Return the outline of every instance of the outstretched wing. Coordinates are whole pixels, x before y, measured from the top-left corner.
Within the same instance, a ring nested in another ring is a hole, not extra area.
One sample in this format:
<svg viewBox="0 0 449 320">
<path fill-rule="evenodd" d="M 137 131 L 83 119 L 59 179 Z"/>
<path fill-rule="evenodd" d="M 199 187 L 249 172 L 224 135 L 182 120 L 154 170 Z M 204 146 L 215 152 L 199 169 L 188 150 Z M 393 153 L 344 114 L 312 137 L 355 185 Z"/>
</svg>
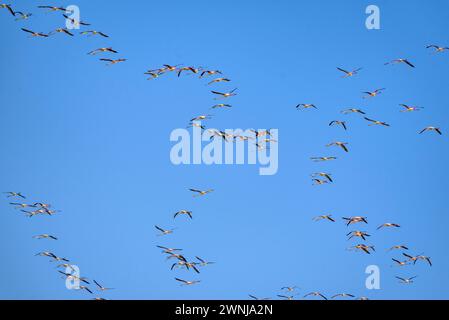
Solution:
<svg viewBox="0 0 449 320">
<path fill-rule="evenodd" d="M 200 257 L 196 256 L 196 259 L 203 263 L 205 263 L 205 260 L 201 259 Z"/>
<path fill-rule="evenodd" d="M 11 7 L 12 6 L 7 5 L 6 7 L 10 13 L 14 16 L 15 16 L 15 13 Z"/>
<path fill-rule="evenodd" d="M 23 31 L 29 33 L 34 34 L 34 32 L 30 30 L 23 28 L 20 29 Z"/>
<path fill-rule="evenodd" d="M 404 62 L 405 63 L 411 67 L 415 68 L 415 66 L 407 60 L 403 60 Z"/>
</svg>

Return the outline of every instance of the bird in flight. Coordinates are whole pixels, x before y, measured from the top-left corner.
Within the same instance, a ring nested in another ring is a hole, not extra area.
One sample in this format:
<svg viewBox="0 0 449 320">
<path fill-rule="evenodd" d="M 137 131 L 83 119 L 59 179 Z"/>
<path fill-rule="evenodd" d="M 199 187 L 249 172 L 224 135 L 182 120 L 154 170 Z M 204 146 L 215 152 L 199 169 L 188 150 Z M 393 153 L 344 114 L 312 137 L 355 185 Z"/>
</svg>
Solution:
<svg viewBox="0 0 449 320">
<path fill-rule="evenodd" d="M 20 197 L 24 199 L 26 199 L 26 197 L 25 196 L 20 193 L 22 192 L 3 192 L 4 194 L 8 194 L 7 198 L 8 196 L 8 198 L 11 197 Z"/>
<path fill-rule="evenodd" d="M 234 138 L 234 140 L 240 139 L 238 140 L 243 141 L 253 140 L 255 138 L 241 135 L 235 135 Z"/>
<path fill-rule="evenodd" d="M 43 209 L 50 208 L 51 206 L 51 204 L 47 204 L 39 202 L 35 203 L 34 202 L 34 206 L 38 206 Z"/>
<path fill-rule="evenodd" d="M 68 30 L 69 29 L 63 28 L 59 28 L 49 33 L 49 35 L 51 35 L 55 33 L 63 33 L 70 36 L 74 36 L 75 35 Z"/>
<path fill-rule="evenodd" d="M 147 79 L 148 80 L 154 79 L 159 77 L 162 73 L 158 73 L 150 71 L 145 72 L 144 74 L 152 76 Z"/>
<path fill-rule="evenodd" d="M 202 130 L 206 130 L 206 127 L 205 126 L 200 124 L 201 123 L 192 122 L 194 123 L 190 123 L 186 128 L 196 127 L 202 129 Z"/>
<path fill-rule="evenodd" d="M 356 216 L 354 217 L 348 217 L 350 218 L 345 217 L 341 218 L 343 219 L 347 221 L 348 221 L 346 225 L 348 226 L 352 224 L 363 222 L 366 224 L 368 224 L 367 219 L 366 217 Z"/>
<path fill-rule="evenodd" d="M 414 265 L 419 260 L 423 260 L 427 261 L 430 266 L 432 266 L 432 261 L 431 263 L 430 257 L 429 257 L 422 255 L 412 256 L 408 254 L 404 253 L 402 254 L 410 260 L 408 261 L 412 261 Z"/>
<path fill-rule="evenodd" d="M 332 177 L 331 179 L 331 174 L 323 172 L 319 172 L 312 174 L 312 177 L 316 177 L 318 176 L 326 178 L 329 182 L 333 182 Z"/>
<path fill-rule="evenodd" d="M 254 133 L 256 138 L 258 138 L 266 136 L 271 136 L 271 132 L 270 130 L 272 129 L 266 130 L 251 130 L 253 129 L 249 130 Z"/>
<path fill-rule="evenodd" d="M 102 58 L 98 60 L 108 62 L 110 62 L 106 65 L 115 65 L 115 64 L 127 61 L 127 59 L 112 59 Z"/>
<path fill-rule="evenodd" d="M 268 146 L 265 145 L 267 144 L 254 143 L 255 146 L 258 151 L 267 150 L 268 150 L 271 148 Z"/>
<path fill-rule="evenodd" d="M 277 140 L 268 138 L 265 138 L 261 140 L 259 138 L 259 141 L 266 143 L 274 143 L 278 142 Z"/>
<path fill-rule="evenodd" d="M 221 138 L 222 139 L 227 142 L 229 137 L 230 138 L 232 139 L 234 137 L 231 135 L 226 133 L 226 132 L 219 130 L 208 130 L 208 131 L 210 134 L 210 140 L 215 139 L 215 137 Z"/>
<path fill-rule="evenodd" d="M 158 234 L 159 236 L 171 234 L 173 233 L 174 229 L 170 229 L 166 230 L 156 225 L 155 224 L 155 228 L 161 232 L 162 233 Z"/>
<path fill-rule="evenodd" d="M 217 78 L 209 82 L 207 85 L 210 85 L 214 83 L 223 82 L 228 82 L 232 81 L 230 79 L 221 77 L 222 78 Z"/>
<path fill-rule="evenodd" d="M 205 70 L 200 74 L 200 78 L 205 77 L 203 76 L 208 76 L 218 74 L 220 74 L 221 76 L 222 72 L 218 70 Z"/>
<path fill-rule="evenodd" d="M 211 107 L 211 109 L 224 108 L 232 108 L 232 105 L 228 104 L 220 103 L 222 104 L 215 104 L 215 105 Z"/>
<path fill-rule="evenodd" d="M 156 74 L 158 76 L 166 72 L 167 70 L 167 68 L 165 67 L 161 68 L 155 69 L 151 69 L 144 73 L 145 74 Z"/>
<path fill-rule="evenodd" d="M 325 300 L 328 300 L 324 295 L 319 292 L 311 292 L 307 294 L 303 297 L 305 298 L 309 296 L 321 297 L 322 298 Z"/>
<path fill-rule="evenodd" d="M 183 255 L 170 252 L 168 252 L 168 258 L 167 256 L 166 260 L 169 260 L 173 258 L 178 259 L 180 261 L 188 262 L 187 261 L 187 260 Z"/>
<path fill-rule="evenodd" d="M 337 67 L 338 70 L 346 74 L 342 77 L 345 78 L 350 77 L 355 75 L 363 68 L 359 68 L 352 71 L 348 71 L 341 68 Z"/>
<path fill-rule="evenodd" d="M 324 180 L 315 178 L 313 180 L 312 178 L 313 184 L 314 185 L 319 185 L 328 184 L 329 182 L 328 180 Z"/>
<path fill-rule="evenodd" d="M 40 252 L 36 254 L 35 255 L 35 256 L 50 257 L 55 257 L 55 256 L 52 252 L 46 251 L 42 252 Z"/>
<path fill-rule="evenodd" d="M 347 236 L 349 236 L 348 240 L 354 237 L 359 237 L 363 239 L 363 240 L 367 240 L 366 239 L 365 237 L 369 237 L 370 235 L 364 231 L 352 231 L 348 233 Z"/>
<path fill-rule="evenodd" d="M 59 212 L 62 212 L 59 210 L 49 210 L 48 207 L 41 207 L 41 209 L 36 210 L 32 211 L 20 210 L 23 212 L 29 217 L 32 217 L 39 214 L 46 214 L 51 216 Z M 37 204 L 33 205 L 36 206 L 36 205 Z M 48 204 L 47 206 L 49 206 Z"/>
<path fill-rule="evenodd" d="M 359 244 L 357 245 L 352 247 L 349 249 L 360 250 L 368 254 L 371 254 L 370 249 L 373 251 L 375 251 L 375 250 L 374 246 L 370 246 L 363 244 Z"/>
<path fill-rule="evenodd" d="M 181 285 L 194 285 L 200 282 L 200 280 L 190 281 L 184 280 L 179 278 L 175 278 L 176 281 L 178 281 L 182 283 Z"/>
<path fill-rule="evenodd" d="M 381 225 L 376 229 L 378 230 L 385 227 L 394 227 L 399 228 L 400 226 L 399 224 L 393 223 L 385 223 Z"/>
<path fill-rule="evenodd" d="M 82 285 L 79 286 L 73 289 L 78 290 L 84 290 L 92 294 L 94 293 L 86 286 Z"/>
<path fill-rule="evenodd" d="M 66 8 L 53 6 L 49 6 L 45 5 L 46 6 L 38 6 L 38 8 L 47 9 L 49 9 L 50 13 L 52 11 L 61 11 L 65 12 L 67 11 Z"/>
<path fill-rule="evenodd" d="M 44 213 L 51 216 L 59 212 L 61 212 L 61 210 L 49 210 L 45 208 L 44 211 L 45 211 Z"/>
<path fill-rule="evenodd" d="M 449 47 L 441 47 L 437 45 L 429 45 L 425 47 L 428 48 L 426 49 L 431 48 L 435 49 L 435 52 L 438 53 L 446 51 L 444 50 L 449 50 Z"/>
<path fill-rule="evenodd" d="M 32 13 L 25 13 L 18 11 L 14 12 L 15 17 L 16 16 L 20 16 L 14 20 L 16 21 L 23 20 L 25 20 L 29 19 L 32 15 Z"/>
<path fill-rule="evenodd" d="M 113 53 L 115 54 L 119 52 L 115 50 L 111 47 L 102 47 L 104 48 L 99 48 L 92 51 L 87 54 L 90 55 L 95 55 L 99 53 L 108 52 Z"/>
<path fill-rule="evenodd" d="M 440 135 L 442 135 L 441 129 L 436 127 L 430 126 L 429 126 L 425 128 L 418 133 L 421 134 L 427 131 L 434 131 L 438 133 Z"/>
<path fill-rule="evenodd" d="M 15 209 L 21 209 L 29 207 L 34 208 L 36 207 L 36 205 L 32 205 L 23 203 L 10 203 L 10 205 L 14 205 L 15 207 Z"/>
<path fill-rule="evenodd" d="M 50 258 L 54 259 L 50 261 L 52 262 L 56 262 L 54 261 L 60 262 L 58 261 L 71 262 L 67 259 L 62 257 L 59 257 L 55 255 L 51 256 Z"/>
<path fill-rule="evenodd" d="M 98 281 L 94 280 L 93 281 L 98 287 L 100 292 L 101 291 L 111 290 L 114 288 L 108 288 L 104 287 L 97 282 Z"/>
<path fill-rule="evenodd" d="M 184 71 L 190 71 L 195 74 L 196 74 L 200 71 L 199 70 L 193 67 L 182 67 L 178 69 L 178 77 L 180 77 L 181 73 Z"/>
<path fill-rule="evenodd" d="M 284 295 L 277 295 L 278 297 L 283 299 L 286 300 L 294 300 L 295 295 L 288 296 Z"/>
<path fill-rule="evenodd" d="M 39 235 L 33 236 L 33 238 L 38 239 L 48 239 L 59 240 L 56 237 L 48 234 L 43 234 Z"/>
<path fill-rule="evenodd" d="M 396 259 L 392 258 L 392 262 L 393 261 L 395 262 L 397 266 L 404 266 L 408 265 L 408 262 L 406 261 L 400 261 Z"/>
<path fill-rule="evenodd" d="M 422 109 L 422 108 L 414 106 L 410 106 L 405 104 L 399 104 L 405 109 L 400 111 L 403 112 L 407 112 L 418 111 Z"/>
<path fill-rule="evenodd" d="M 180 65 L 178 64 L 179 65 L 174 65 L 164 64 L 163 67 L 165 68 L 161 68 L 160 67 L 159 72 L 164 73 L 162 72 L 167 72 L 176 71 Z"/>
<path fill-rule="evenodd" d="M 431 263 L 430 257 L 422 255 L 419 255 L 417 256 L 418 260 L 422 260 L 427 261 L 430 266 L 432 266 L 432 261 Z"/>
<path fill-rule="evenodd" d="M 388 123 L 376 120 L 371 119 L 366 117 L 364 117 L 364 119 L 372 123 L 368 125 L 370 126 L 377 125 L 385 126 L 389 127 L 390 125 Z"/>
<path fill-rule="evenodd" d="M 67 279 L 74 280 L 78 280 L 84 283 L 89 284 L 90 284 L 87 278 L 83 277 L 80 277 L 74 274 L 67 273 L 62 271 L 58 270 L 58 272 L 64 275 Z M 64 265 L 60 265 L 60 266 L 64 266 L 67 264 L 62 264 Z M 67 266 L 69 266 L 73 269 L 74 268 L 70 265 Z"/>
<path fill-rule="evenodd" d="M 215 130 L 211 130 L 211 129 L 207 131 L 210 133 L 210 140 L 215 139 L 217 137 L 222 139 L 227 142 L 228 140 L 228 138 L 232 138 L 233 137 L 223 131 Z"/>
<path fill-rule="evenodd" d="M 64 263 L 65 264 L 60 264 L 56 267 L 58 268 L 63 267 L 67 269 L 67 268 L 73 271 L 75 271 L 75 270 L 74 266 L 70 264 Z"/>
<path fill-rule="evenodd" d="M 31 211 L 21 210 L 21 212 L 25 213 L 26 216 L 31 218 L 31 217 L 41 214 L 48 214 L 46 209 L 39 209 L 37 210 Z"/>
<path fill-rule="evenodd" d="M 197 263 L 193 262 L 189 262 L 181 260 L 175 263 L 171 266 L 171 270 L 172 270 L 176 267 L 184 267 L 188 270 L 190 270 L 191 267 L 196 273 L 200 273 L 200 271 L 196 268 L 195 264 Z"/>
<path fill-rule="evenodd" d="M 331 299 L 334 299 L 338 297 L 349 297 L 354 298 L 355 296 L 351 294 L 347 293 L 338 293 L 340 294 L 336 294 L 331 297 Z"/>
<path fill-rule="evenodd" d="M 21 210 L 21 212 L 25 213 L 26 216 L 31 218 L 32 217 L 39 214 L 44 214 L 45 212 L 45 210 L 44 209 L 41 209 L 32 211 Z"/>
<path fill-rule="evenodd" d="M 409 250 L 407 246 L 403 245 L 395 245 L 388 249 L 388 251 L 397 250 L 401 249 L 404 250 Z"/>
<path fill-rule="evenodd" d="M 402 59 L 403 58 L 399 59 L 396 59 L 391 61 L 384 64 L 385 65 L 393 64 L 404 63 L 413 68 L 415 68 L 415 66 L 406 59 Z"/>
<path fill-rule="evenodd" d="M 324 157 L 311 157 L 310 159 L 315 162 L 319 162 L 328 161 L 336 160 L 338 158 L 336 157 L 332 157 L 334 156 L 327 157 L 328 156 Z"/>
<path fill-rule="evenodd" d="M 83 31 L 79 33 L 82 35 L 88 35 L 90 36 L 99 35 L 106 38 L 108 38 L 110 37 L 106 34 L 102 32 L 94 30 L 89 30 L 87 31 Z"/>
<path fill-rule="evenodd" d="M 157 245 L 156 247 L 163 249 L 163 251 L 161 252 L 171 254 L 176 251 L 182 251 L 182 249 L 172 248 L 168 248 L 163 246 Z"/>
<path fill-rule="evenodd" d="M 194 257 L 199 261 L 199 265 L 202 266 L 206 266 L 210 264 L 214 264 L 216 262 L 210 262 L 203 259 L 197 256 Z"/>
<path fill-rule="evenodd" d="M 187 215 L 191 218 L 189 219 L 193 219 L 192 215 L 192 211 L 185 210 L 181 210 L 179 211 L 174 214 L 174 218 L 175 218 L 179 215 Z"/>
<path fill-rule="evenodd" d="M 282 287 L 281 290 L 284 290 L 288 292 L 292 292 L 299 287 L 295 286 L 284 286 L 286 287 Z"/>
<path fill-rule="evenodd" d="M 259 298 L 253 295 L 249 294 L 248 296 L 251 298 L 255 300 L 269 300 L 272 298 Z"/>
<path fill-rule="evenodd" d="M 232 136 L 231 136 L 225 132 L 220 130 L 215 130 L 211 129 L 207 131 L 210 133 L 210 140 L 215 139 L 215 137 L 222 138 L 223 140 L 227 142 L 228 140 L 228 138 L 232 138 Z"/>
<path fill-rule="evenodd" d="M 367 114 L 363 111 L 359 109 L 355 108 L 349 108 L 351 109 L 347 109 L 340 112 L 344 114 L 355 113 L 359 113 L 364 115 Z"/>
<path fill-rule="evenodd" d="M 332 217 L 332 215 L 319 215 L 321 216 L 317 216 L 312 219 L 315 221 L 328 220 L 332 222 L 336 222 L 335 221 Z"/>
<path fill-rule="evenodd" d="M 298 109 L 302 110 L 311 108 L 318 109 L 314 104 L 308 104 L 300 103 L 302 104 L 298 104 L 296 107 L 296 109 Z"/>
<path fill-rule="evenodd" d="M 90 26 L 90 24 L 82 21 L 81 20 L 77 20 L 73 18 L 71 18 L 65 14 L 63 14 L 64 18 L 65 18 L 71 22 L 73 26 L 78 27 L 81 25 L 84 26 Z"/>
<path fill-rule="evenodd" d="M 404 278 L 396 276 L 395 279 L 396 277 L 399 281 L 400 279 L 399 283 L 406 284 L 410 284 L 414 282 L 413 279 L 414 279 L 418 276 L 414 276 L 409 278 Z"/>
<path fill-rule="evenodd" d="M 20 29 L 23 31 L 31 34 L 31 37 L 50 37 L 48 36 L 50 35 L 46 34 L 39 32 L 35 32 L 28 29 L 22 28 Z"/>
<path fill-rule="evenodd" d="M 333 146 L 337 146 L 341 148 L 346 152 L 349 152 L 348 148 L 346 146 L 348 143 L 338 141 L 325 145 L 328 147 Z"/>
<path fill-rule="evenodd" d="M 52 262 L 55 261 L 60 261 L 71 262 L 67 259 L 59 257 L 52 253 L 47 251 L 43 252 L 41 252 L 35 255 L 36 256 L 40 256 L 51 257 L 49 258 L 54 259 L 50 261 Z"/>
<path fill-rule="evenodd" d="M 223 97 L 221 98 L 226 98 L 237 95 L 238 94 L 234 93 L 237 88 L 235 88 L 229 92 L 224 93 L 216 91 L 212 91 L 210 92 L 216 95 Z"/>
<path fill-rule="evenodd" d="M 190 123 L 195 122 L 193 121 L 197 121 L 208 120 L 212 118 L 212 116 L 210 115 L 202 115 L 195 117 L 191 119 L 190 118 Z"/>
<path fill-rule="evenodd" d="M 192 196 L 195 197 L 203 196 L 214 191 L 214 189 L 204 190 L 204 191 L 196 189 L 188 189 L 192 192 L 197 193 Z"/>
<path fill-rule="evenodd" d="M 11 6 L 12 5 L 6 4 L 0 4 L 0 9 L 5 8 L 14 16 L 15 16 L 15 13 Z"/>
<path fill-rule="evenodd" d="M 377 96 L 378 95 L 382 93 L 385 89 L 386 88 L 379 88 L 381 89 L 377 89 L 373 91 L 370 91 L 362 92 L 366 94 L 367 95 L 363 97 L 364 99 Z"/>
<path fill-rule="evenodd" d="M 338 125 L 343 127 L 345 131 L 346 130 L 347 130 L 346 122 L 345 121 L 333 120 L 335 121 L 331 121 L 329 124 L 329 126 L 331 126 Z"/>
</svg>

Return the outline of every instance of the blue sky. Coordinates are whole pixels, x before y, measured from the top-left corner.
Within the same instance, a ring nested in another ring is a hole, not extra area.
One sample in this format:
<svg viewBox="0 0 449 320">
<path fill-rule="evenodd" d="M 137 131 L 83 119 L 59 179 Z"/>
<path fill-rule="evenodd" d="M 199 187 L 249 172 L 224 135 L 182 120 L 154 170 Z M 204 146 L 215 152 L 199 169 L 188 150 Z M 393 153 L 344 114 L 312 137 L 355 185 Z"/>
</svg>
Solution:
<svg viewBox="0 0 449 320">
<path fill-rule="evenodd" d="M 434 54 L 424 46 L 432 43 L 448 47 L 449 5 L 446 1 L 344 1 L 229 1 L 218 3 L 207 1 L 135 1 L 133 5 L 119 6 L 108 1 L 77 1 L 82 19 L 111 38 L 56 35 L 46 39 L 32 39 L 19 28 L 47 32 L 65 25 L 60 13 L 46 13 L 35 6 L 51 4 L 41 1 L 14 1 L 14 9 L 35 14 L 26 22 L 17 22 L 4 9 L 0 9 L 0 87 L 1 191 L 21 191 L 32 201 L 50 202 L 63 212 L 52 217 L 40 216 L 28 219 L 9 206 L 6 197 L 0 201 L 1 299 L 90 299 L 90 294 L 67 290 L 53 263 L 34 254 L 45 249 L 68 258 L 81 268 L 81 275 L 115 289 L 102 296 L 109 299 L 246 299 L 248 294 L 274 298 L 282 286 L 298 285 L 300 298 L 309 291 L 320 291 L 329 296 L 341 292 L 378 299 L 446 299 L 449 282 L 446 227 L 449 222 L 447 202 L 449 102 L 447 84 L 449 53 Z M 200 66 L 222 70 L 233 82 L 214 85 L 214 89 L 239 89 L 231 110 L 215 110 L 207 125 L 218 128 L 279 128 L 279 172 L 273 176 L 260 176 L 255 165 L 173 165 L 169 160 L 171 130 L 185 127 L 189 119 L 208 112 L 215 102 L 204 81 L 192 76 L 177 77 L 171 74 L 149 82 L 142 73 L 166 63 Z M 183 270 L 173 272 L 156 246 L 182 247 L 187 257 L 199 256 L 216 262 L 197 275 Z M 346 232 L 357 229 L 344 226 L 341 216 L 367 215 L 370 225 L 359 227 L 372 235 L 368 242 L 376 247 L 374 255 L 345 250 L 358 241 L 346 241 Z M 399 252 L 387 254 L 386 249 L 395 244 L 407 244 L 412 254 L 424 253 L 433 259 L 433 268 L 423 263 L 402 268 L 392 267 L 391 257 L 402 258 Z M 85 53 L 102 46 L 113 46 L 127 62 L 110 67 Z M 388 122 L 392 127 L 369 127 L 359 115 L 341 115 L 340 110 L 350 107 L 361 107 L 370 117 Z M 365 289 L 365 267 L 375 264 L 381 268 L 381 290 Z M 365 29 L 365 8 L 374 3 L 381 9 L 381 30 Z M 310 173 L 329 170 L 335 179 L 333 185 L 311 186 Z M 415 70 L 404 65 L 384 66 L 384 62 L 405 56 L 417 66 Z M 335 139 L 349 142 L 350 154 L 324 146 Z M 386 87 L 387 91 L 372 100 L 362 100 L 362 91 Z M 358 76 L 343 80 L 336 67 L 348 69 L 363 67 Z M 173 213 L 183 208 L 193 210 L 194 220 L 173 219 Z M 332 163 L 311 163 L 310 156 L 336 155 L 339 159 Z M 214 193 L 202 198 L 193 198 L 188 188 L 215 189 Z M 157 237 L 154 225 L 177 228 L 172 236 Z M 312 217 L 329 212 L 337 219 L 337 223 L 313 222 Z M 416 113 L 400 113 L 399 102 L 424 107 Z M 202 280 L 198 286 L 181 287 L 173 277 Z M 441 126 L 443 135 L 416 133 L 427 125 Z M 396 282 L 395 276 L 418 276 L 415 283 L 407 287 Z M 384 222 L 399 222 L 401 229 L 375 231 Z M 327 125 L 332 120 L 347 120 L 348 132 Z M 296 111 L 297 103 L 315 103 L 319 110 Z M 32 239 L 33 234 L 53 233 L 59 241 Z"/>
</svg>

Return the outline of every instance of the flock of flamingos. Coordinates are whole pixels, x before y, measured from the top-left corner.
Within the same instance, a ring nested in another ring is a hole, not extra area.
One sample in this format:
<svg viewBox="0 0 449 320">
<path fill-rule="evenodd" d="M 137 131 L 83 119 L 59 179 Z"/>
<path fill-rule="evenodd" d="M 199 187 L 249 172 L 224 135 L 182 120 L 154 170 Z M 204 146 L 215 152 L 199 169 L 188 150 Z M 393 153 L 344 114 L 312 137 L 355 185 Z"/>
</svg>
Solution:
<svg viewBox="0 0 449 320">
<path fill-rule="evenodd" d="M 206 85 L 210 86 L 215 84 L 232 82 L 220 70 L 206 69 L 200 67 L 164 64 L 159 68 L 152 69 L 145 72 L 149 79 L 155 79 L 167 74 L 172 73 L 179 77 L 184 74 L 195 74 L 201 79 L 208 79 Z M 61 257 L 50 251 L 42 251 L 35 255 L 49 258 L 53 262 L 59 263 L 58 272 L 66 279 L 77 280 L 80 284 L 74 289 L 83 290 L 91 295 L 95 292 L 104 292 L 111 289 L 103 286 L 97 281 L 76 275 L 74 265 L 68 258 Z M 364 216 L 340 217 L 348 228 L 347 239 L 359 241 L 348 249 L 370 254 L 375 253 L 376 247 L 367 242 L 371 234 L 367 231 L 359 229 L 358 226 L 368 225 L 368 218 Z M 75 31 L 90 24 L 70 17 L 71 12 L 62 7 L 48 6 L 39 6 L 38 9 L 60 14 L 62 22 L 70 22 L 71 28 L 61 27 L 47 33 L 33 31 L 31 27 L 20 29 L 34 38 L 47 38 L 58 33 L 71 37 L 75 37 Z M 182 252 L 182 248 L 172 248 L 165 245 L 157 245 L 166 259 L 172 261 L 170 269 L 185 269 L 199 275 L 201 269 L 214 263 L 198 256 L 193 259 L 187 258 Z M 43 216 L 51 216 L 61 211 L 52 209 L 51 204 L 39 202 L 25 203 L 26 196 L 19 192 L 4 192 L 9 199 L 15 199 L 9 203 L 28 217 Z M 393 264 L 400 267 L 416 264 L 421 261 L 432 267 L 431 257 L 421 254 L 415 255 L 410 253 L 412 249 L 405 244 L 393 242 L 390 248 L 384 248 L 389 251 L 398 253 L 399 257 L 391 257 Z M 260 150 L 268 143 L 278 143 L 270 135 L 270 130 L 261 131 L 253 130 L 251 136 L 231 136 L 223 131 L 215 130 L 210 130 L 211 139 L 219 138 L 228 142 L 239 139 L 254 143 Z M 369 126 L 389 127 L 390 125 L 384 121 L 373 119 L 363 110 L 355 108 L 350 108 L 342 111 L 342 115 L 357 114 L 367 121 Z M 314 172 L 311 176 L 313 185 L 331 184 L 334 182 L 331 172 Z M 18 21 L 29 20 L 34 14 L 20 11 L 7 4 L 0 4 L 0 9 L 5 9 Z M 281 299 L 292 300 L 298 295 L 298 286 L 284 286 L 276 296 Z M 237 94 L 236 88 L 228 91 L 210 90 L 215 99 L 229 99 Z M 119 52 L 111 47 L 106 46 L 87 52 L 92 56 L 107 54 L 113 56 Z M 207 114 L 194 116 L 189 123 L 189 127 L 193 126 L 208 129 L 200 122 L 212 118 Z M 385 65 L 402 65 L 406 68 L 415 68 L 414 63 L 404 58 L 399 58 L 385 63 Z M 344 154 L 349 153 L 348 143 L 343 141 L 333 141 L 325 146 L 339 148 Z M 384 229 L 393 229 L 402 227 L 396 222 L 383 222 L 376 227 L 376 232 L 380 233 Z M 351 71 L 338 67 L 337 71 L 341 72 L 344 78 L 357 77 L 363 68 L 358 68 Z M 98 36 L 106 39 L 110 37 L 105 32 L 94 30 L 84 30 L 77 33 L 81 35 Z M 380 88 L 364 92 L 363 99 L 372 99 L 384 92 L 386 88 Z M 173 217 L 178 219 L 183 216 L 190 221 L 193 217 L 193 212 L 185 208 L 174 213 Z M 332 223 L 336 223 L 338 219 L 330 214 L 315 216 L 312 220 Z M 419 134 L 434 132 L 438 135 L 442 135 L 442 128 L 435 126 L 416 129 Z M 201 280 L 173 277 L 182 285 L 189 286 L 199 284 Z M 47 241 L 58 241 L 58 236 L 44 233 L 37 235 L 32 235 L 33 239 L 43 239 Z M 349 130 L 347 121 L 340 119 L 330 121 L 329 126 L 336 126 L 344 130 Z M 174 232 L 175 228 L 166 228 L 156 225 L 158 236 L 168 236 Z M 191 188 L 194 197 L 205 197 L 214 191 L 213 189 L 203 190 Z M 417 106 L 400 103 L 403 112 L 415 112 L 424 109 Z M 417 275 L 406 276 L 397 276 L 398 281 L 403 284 L 412 284 Z M 317 156 L 310 159 L 316 162 L 324 162 L 337 160 L 337 156 Z M 110 65 L 126 62 L 125 58 L 99 58 Z M 314 103 L 301 103 L 296 106 L 297 110 L 318 109 Z M 302 296 L 303 298 L 314 296 L 327 300 L 328 296 L 320 292 L 313 291 Z M 449 48 L 436 45 L 426 45 L 427 49 L 442 53 Z M 210 109 L 227 109 L 233 106 L 228 103 L 216 103 Z M 332 299 L 341 297 L 356 298 L 352 293 L 338 293 L 328 297 Z M 258 300 L 265 300 L 270 298 L 259 298 L 251 294 L 250 298 Z M 94 297 L 98 300 L 105 300 L 101 297 Z M 369 298 L 363 297 L 358 297 L 362 300 Z"/>
</svg>

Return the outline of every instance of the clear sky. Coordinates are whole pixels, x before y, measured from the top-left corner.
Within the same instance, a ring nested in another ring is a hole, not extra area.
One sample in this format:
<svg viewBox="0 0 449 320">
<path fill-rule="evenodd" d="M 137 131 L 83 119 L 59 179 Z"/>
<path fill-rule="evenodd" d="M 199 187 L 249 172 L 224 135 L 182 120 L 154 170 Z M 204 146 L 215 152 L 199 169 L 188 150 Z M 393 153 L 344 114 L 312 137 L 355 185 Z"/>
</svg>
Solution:
<svg viewBox="0 0 449 320">
<path fill-rule="evenodd" d="M 53 3 L 12 0 L 15 10 L 34 13 L 28 21 L 17 21 L 4 9 L 0 9 L 0 146 L 0 191 L 22 191 L 30 202 L 48 202 L 61 211 L 58 215 L 27 218 L 9 205 L 5 194 L 0 201 L 0 299 L 83 299 L 93 297 L 87 293 L 67 290 L 53 262 L 33 255 L 46 249 L 67 258 L 80 267 L 82 275 L 115 289 L 101 296 L 110 299 L 246 299 L 248 294 L 275 298 L 281 286 L 296 285 L 300 288 L 298 298 L 313 290 L 329 295 L 346 292 L 375 299 L 447 299 L 449 282 L 447 183 L 449 112 L 448 84 L 449 52 L 435 54 L 425 46 L 429 44 L 449 46 L 449 3 L 445 1 L 135 1 L 124 6 L 108 1 L 77 0 L 82 20 L 93 24 L 89 28 L 107 33 L 111 38 L 57 35 L 46 39 L 29 37 L 20 27 L 44 33 L 65 25 L 60 13 L 47 13 L 35 6 Z M 279 128 L 279 172 L 273 176 L 260 176 L 255 165 L 173 165 L 169 159 L 171 130 L 185 127 L 192 117 L 207 113 L 215 115 L 205 125 L 218 128 Z M 231 83 L 211 85 L 216 90 L 238 89 L 230 110 L 208 110 L 215 102 L 204 81 L 192 76 L 165 75 L 149 82 L 142 73 L 166 63 L 199 66 L 222 70 Z M 183 270 L 172 271 L 156 244 L 183 248 L 187 257 L 199 256 L 217 263 L 202 269 L 199 275 Z M 416 266 L 392 267 L 391 257 L 402 259 L 400 252 L 387 253 L 385 249 L 397 244 L 409 245 L 411 254 L 424 253 L 432 258 L 433 267 L 419 261 Z M 346 250 L 360 241 L 346 239 L 347 232 L 358 229 L 370 232 L 368 243 L 376 246 L 376 252 L 370 255 Z M 108 67 L 86 52 L 109 45 L 120 52 L 113 57 L 129 59 L 124 63 Z M 378 264 L 381 271 L 381 290 L 365 289 L 365 267 Z M 392 127 L 370 127 L 358 114 L 342 115 L 340 110 L 351 107 L 361 108 L 372 118 L 388 122 Z M 367 30 L 365 8 L 372 3 L 381 9 L 381 30 Z M 311 186 L 310 174 L 317 171 L 331 171 L 336 182 L 322 186 Z M 346 228 L 341 216 L 366 215 L 370 224 Z M 351 69 L 364 67 L 357 76 L 344 80 L 336 67 Z M 362 91 L 386 87 L 384 94 L 369 100 L 362 99 Z M 335 139 L 348 142 L 349 153 L 324 146 Z M 339 158 L 332 163 L 314 164 L 310 156 L 334 155 Z M 416 65 L 415 70 L 403 64 L 383 66 L 388 60 L 405 57 Z M 156 237 L 155 223 L 166 228 L 176 227 L 174 235 Z M 188 188 L 216 189 L 205 197 L 193 198 Z M 181 287 L 173 277 L 202 280 L 197 286 Z M 428 125 L 441 126 L 444 135 L 417 133 Z M 173 213 L 181 209 L 193 210 L 193 221 L 183 217 L 173 220 Z M 401 113 L 400 102 L 425 108 L 419 112 Z M 337 223 L 311 221 L 314 216 L 331 213 Z M 347 120 L 348 130 L 327 126 L 331 120 Z M 35 234 L 49 233 L 59 237 L 58 241 L 32 239 Z M 294 108 L 299 103 L 314 103 L 319 109 L 299 111 Z M 383 222 L 398 222 L 402 228 L 375 230 Z M 395 278 L 416 276 L 415 283 L 401 286 Z"/>
</svg>

